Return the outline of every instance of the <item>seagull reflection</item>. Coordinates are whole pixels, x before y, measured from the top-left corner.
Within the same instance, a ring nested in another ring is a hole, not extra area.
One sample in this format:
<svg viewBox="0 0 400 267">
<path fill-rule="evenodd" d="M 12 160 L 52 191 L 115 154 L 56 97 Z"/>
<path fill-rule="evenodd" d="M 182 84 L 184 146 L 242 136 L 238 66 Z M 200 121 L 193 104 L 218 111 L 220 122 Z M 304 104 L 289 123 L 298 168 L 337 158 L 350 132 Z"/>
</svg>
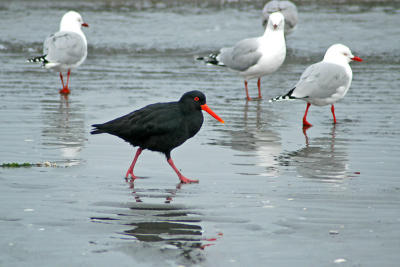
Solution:
<svg viewBox="0 0 400 267">
<path fill-rule="evenodd" d="M 299 150 L 283 154 L 280 158 L 280 164 L 287 166 L 295 166 L 299 176 L 307 178 L 316 178 L 325 181 L 339 181 L 350 176 L 349 173 L 347 147 L 349 140 L 345 139 L 337 139 L 336 134 L 336 125 L 333 125 L 330 132 L 321 137 L 310 139 L 307 134 L 307 129 L 303 129 L 303 133 L 305 137 L 305 147 Z"/>
<path fill-rule="evenodd" d="M 245 154 L 239 156 L 248 156 L 256 159 L 255 165 L 265 167 L 266 171 L 261 175 L 274 176 L 278 175 L 279 169 L 279 162 L 276 160 L 282 151 L 282 147 L 280 135 L 271 126 L 271 121 L 275 118 L 275 114 L 262 105 L 262 101 L 252 102 L 246 101 L 241 109 L 234 110 L 229 120 L 231 126 L 223 131 L 223 135 L 221 140 L 216 142 L 222 146 L 228 146 L 235 150 L 245 152 Z"/>
<path fill-rule="evenodd" d="M 85 140 L 85 118 L 84 107 L 79 102 L 77 103 L 69 101 L 67 97 L 61 96 L 59 101 L 51 99 L 51 100 L 41 100 L 43 126 L 42 131 L 42 144 L 45 148 L 56 151 L 56 154 L 52 154 L 51 161 L 57 161 L 68 166 L 80 163 L 80 157 L 79 155 Z"/>
</svg>

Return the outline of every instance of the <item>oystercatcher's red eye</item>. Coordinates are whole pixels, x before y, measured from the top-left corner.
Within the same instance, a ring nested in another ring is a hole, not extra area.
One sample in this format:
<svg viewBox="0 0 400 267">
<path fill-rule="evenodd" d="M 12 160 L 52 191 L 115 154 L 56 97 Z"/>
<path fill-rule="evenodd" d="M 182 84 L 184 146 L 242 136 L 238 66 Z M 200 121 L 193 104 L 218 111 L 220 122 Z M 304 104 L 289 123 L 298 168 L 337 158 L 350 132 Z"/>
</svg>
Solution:
<svg viewBox="0 0 400 267">
<path fill-rule="evenodd" d="M 194 99 L 196 102 L 199 101 L 199 97 L 195 97 Z"/>
</svg>

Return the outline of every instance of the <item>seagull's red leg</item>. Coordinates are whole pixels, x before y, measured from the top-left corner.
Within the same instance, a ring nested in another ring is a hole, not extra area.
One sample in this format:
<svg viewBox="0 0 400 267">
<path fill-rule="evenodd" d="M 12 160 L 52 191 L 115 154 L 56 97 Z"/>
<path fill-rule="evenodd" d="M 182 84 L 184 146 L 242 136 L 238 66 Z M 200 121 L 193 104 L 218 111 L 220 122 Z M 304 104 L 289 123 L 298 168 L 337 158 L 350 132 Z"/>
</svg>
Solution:
<svg viewBox="0 0 400 267">
<path fill-rule="evenodd" d="M 68 69 L 67 78 L 66 88 L 69 89 L 68 84 L 69 86 L 70 73 L 70 69 Z"/>
<path fill-rule="evenodd" d="M 333 116 L 333 120 L 334 122 L 332 123 L 336 124 L 337 120 L 336 122 L 335 110 L 334 106 L 332 103 L 331 110 Z"/>
<path fill-rule="evenodd" d="M 251 99 L 248 92 L 248 83 L 246 79 L 244 82 L 245 85 L 246 97 L 249 102 Z"/>
<path fill-rule="evenodd" d="M 143 150 L 142 148 L 138 148 L 138 149 L 132 162 L 127 172 L 126 173 L 126 179 L 130 177 L 128 176 L 131 175 L 131 179 L 134 180 L 137 178 L 133 173 L 133 170 L 135 166 L 137 160 L 139 156 Z"/>
<path fill-rule="evenodd" d="M 60 91 L 61 94 L 69 94 L 70 92 L 70 91 L 68 87 L 70 75 L 70 68 L 68 71 L 67 78 L 67 82 L 65 86 L 64 87 L 64 82 L 63 85 L 63 89 L 61 90 Z M 61 76 L 61 73 L 60 74 Z"/>
<path fill-rule="evenodd" d="M 261 81 L 261 78 L 258 78 L 257 87 L 258 85 L 258 98 L 261 99 L 262 99 L 261 90 L 261 83 L 260 85 Z"/>
<path fill-rule="evenodd" d="M 62 72 L 59 73 L 62 84 L 64 90 L 65 85 L 64 84 Z"/>
<path fill-rule="evenodd" d="M 196 180 L 192 180 L 187 178 L 181 174 L 174 164 L 173 160 L 171 160 L 173 159 L 167 156 L 167 160 L 170 166 L 171 166 L 178 176 L 182 184 L 183 183 L 197 183 L 200 181 Z"/>
<path fill-rule="evenodd" d="M 303 117 L 303 127 L 310 127 L 313 125 L 309 123 L 306 118 L 307 118 L 308 110 L 311 105 L 310 103 L 307 103 L 307 105 L 305 113 Z"/>
</svg>

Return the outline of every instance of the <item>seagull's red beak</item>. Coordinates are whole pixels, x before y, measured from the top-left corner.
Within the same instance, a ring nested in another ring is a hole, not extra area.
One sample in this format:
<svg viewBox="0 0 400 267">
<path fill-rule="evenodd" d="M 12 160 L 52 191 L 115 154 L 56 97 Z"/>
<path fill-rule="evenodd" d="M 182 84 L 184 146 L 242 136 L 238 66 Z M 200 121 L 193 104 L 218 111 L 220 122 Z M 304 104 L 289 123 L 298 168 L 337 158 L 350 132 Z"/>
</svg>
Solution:
<svg viewBox="0 0 400 267">
<path fill-rule="evenodd" d="M 215 118 L 217 120 L 221 122 L 222 123 L 224 123 L 224 120 L 223 120 L 208 107 L 207 104 L 203 104 L 202 106 L 201 104 L 201 109 L 205 111 Z"/>
<path fill-rule="evenodd" d="M 355 57 L 351 58 L 353 61 L 357 61 L 362 62 L 363 61 L 360 57 L 354 56 Z"/>
<path fill-rule="evenodd" d="M 89 27 L 89 24 L 85 23 L 82 23 L 81 26 L 84 27 Z"/>
</svg>

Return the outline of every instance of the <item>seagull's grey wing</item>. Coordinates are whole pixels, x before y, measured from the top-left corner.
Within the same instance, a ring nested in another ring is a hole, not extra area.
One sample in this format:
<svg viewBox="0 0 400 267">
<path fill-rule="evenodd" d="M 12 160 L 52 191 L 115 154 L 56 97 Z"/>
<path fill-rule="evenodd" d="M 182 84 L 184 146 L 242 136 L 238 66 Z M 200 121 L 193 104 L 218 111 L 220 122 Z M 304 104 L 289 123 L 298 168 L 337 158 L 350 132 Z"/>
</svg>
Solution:
<svg viewBox="0 0 400 267">
<path fill-rule="evenodd" d="M 48 56 L 46 56 L 46 60 L 53 63 L 74 64 L 80 61 L 85 56 L 87 52 L 87 48 L 85 43 L 83 39 L 79 34 L 72 32 L 61 31 L 49 36 L 44 43 L 44 54 Z"/>
<path fill-rule="evenodd" d="M 345 68 L 336 64 L 329 63 L 323 62 L 319 62 L 308 67 L 303 73 L 295 87 L 292 96 L 298 98 L 326 98 L 331 96 L 337 92 L 338 88 L 342 87 L 344 88 L 348 85 L 350 78 L 346 72 Z"/>
<path fill-rule="evenodd" d="M 238 71 L 245 71 L 252 66 L 256 64 L 263 54 L 257 51 L 259 45 L 258 38 L 251 38 L 249 39 L 245 39 L 237 43 L 234 47 L 226 48 L 221 49 L 221 52 L 218 59 L 225 65 L 229 68 Z"/>
</svg>

